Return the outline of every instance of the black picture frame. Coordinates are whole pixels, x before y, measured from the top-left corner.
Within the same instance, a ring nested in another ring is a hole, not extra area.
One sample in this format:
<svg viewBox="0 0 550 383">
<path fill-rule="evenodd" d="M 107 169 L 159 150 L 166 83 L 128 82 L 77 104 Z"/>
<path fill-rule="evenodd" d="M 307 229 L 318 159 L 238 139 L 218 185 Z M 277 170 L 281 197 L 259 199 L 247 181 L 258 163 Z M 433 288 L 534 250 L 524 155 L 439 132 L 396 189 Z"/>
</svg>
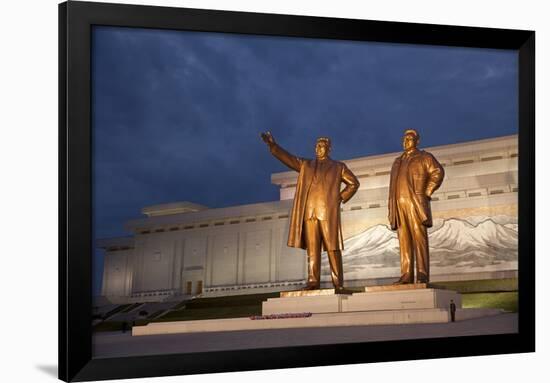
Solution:
<svg viewBox="0 0 550 383">
<path fill-rule="evenodd" d="M 529 31 L 314 17 L 115 4 L 70 1 L 59 5 L 59 356 L 59 378 L 66 381 L 80 381 L 299 367 L 450 357 L 533 352 L 535 348 L 535 137 L 535 31 Z M 92 229 L 91 72 L 91 29 L 92 25 L 100 25 L 301 37 L 505 49 L 516 50 L 519 58 L 519 194 L 518 201 L 519 255 L 518 266 L 519 332 L 513 334 L 399 341 L 403 347 L 396 347 L 396 341 L 307 346 L 271 349 L 229 351 L 116 358 L 92 359 Z"/>
</svg>

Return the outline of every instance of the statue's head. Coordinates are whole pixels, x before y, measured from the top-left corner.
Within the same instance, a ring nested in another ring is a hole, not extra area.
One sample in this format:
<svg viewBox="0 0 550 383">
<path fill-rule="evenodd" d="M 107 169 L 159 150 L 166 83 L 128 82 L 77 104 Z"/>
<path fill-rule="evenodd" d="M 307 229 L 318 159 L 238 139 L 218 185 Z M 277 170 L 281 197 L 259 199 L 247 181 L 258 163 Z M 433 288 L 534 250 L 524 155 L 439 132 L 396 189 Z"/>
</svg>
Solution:
<svg viewBox="0 0 550 383">
<path fill-rule="evenodd" d="M 316 154 L 316 158 L 318 159 L 322 159 L 327 158 L 329 154 L 331 149 L 331 145 L 330 138 L 326 137 L 319 137 L 316 142 L 315 152 Z"/>
<path fill-rule="evenodd" d="M 403 149 L 407 151 L 407 150 L 411 150 L 416 148 L 419 142 L 420 138 L 420 137 L 417 131 L 413 129 L 408 129 L 404 132 L 402 144 L 403 144 Z"/>
</svg>

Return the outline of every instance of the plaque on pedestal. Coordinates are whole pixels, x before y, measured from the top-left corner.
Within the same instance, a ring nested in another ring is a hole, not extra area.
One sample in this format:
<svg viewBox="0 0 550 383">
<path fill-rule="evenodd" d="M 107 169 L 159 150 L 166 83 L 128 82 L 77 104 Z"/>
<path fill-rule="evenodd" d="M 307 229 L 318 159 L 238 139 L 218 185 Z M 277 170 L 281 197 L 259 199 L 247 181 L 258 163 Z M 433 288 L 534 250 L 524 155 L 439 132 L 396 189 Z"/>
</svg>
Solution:
<svg viewBox="0 0 550 383">
<path fill-rule="evenodd" d="M 334 289 L 305 290 L 285 291 L 280 293 L 281 298 L 295 297 L 310 296 L 317 296 L 336 295 L 338 294 L 349 295 L 353 293 L 353 291 L 344 289 L 337 289 L 339 290 Z"/>
<path fill-rule="evenodd" d="M 394 284 L 390 285 L 368 286 L 363 289 L 366 292 L 371 292 L 392 291 L 412 290 L 415 289 L 425 289 L 431 287 L 431 284 L 425 283 L 415 283 L 413 284 Z"/>
</svg>

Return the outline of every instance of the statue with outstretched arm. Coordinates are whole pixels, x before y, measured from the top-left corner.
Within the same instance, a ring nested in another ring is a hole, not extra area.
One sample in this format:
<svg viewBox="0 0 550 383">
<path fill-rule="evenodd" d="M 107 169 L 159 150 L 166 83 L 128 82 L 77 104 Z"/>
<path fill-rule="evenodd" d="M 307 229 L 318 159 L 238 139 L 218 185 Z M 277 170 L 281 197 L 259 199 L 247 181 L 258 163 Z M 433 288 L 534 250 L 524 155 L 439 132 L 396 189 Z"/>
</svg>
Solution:
<svg viewBox="0 0 550 383">
<path fill-rule="evenodd" d="M 330 158 L 331 142 L 328 137 L 319 137 L 315 144 L 315 159 L 309 159 L 298 157 L 289 153 L 276 143 L 270 132 L 261 133 L 262 140 L 268 145 L 271 154 L 291 169 L 299 173 L 296 188 L 290 219 L 289 232 L 287 245 L 291 247 L 306 249 L 308 258 L 308 278 L 306 290 L 320 289 L 321 250 L 327 250 L 331 272 L 332 282 L 337 293 L 345 291 L 344 287 L 342 259 L 343 242 L 340 209 L 341 203 L 345 203 L 351 199 L 358 189 L 360 184 L 356 177 L 343 162 L 336 161 Z M 347 186 L 341 190 L 342 183 Z"/>
</svg>

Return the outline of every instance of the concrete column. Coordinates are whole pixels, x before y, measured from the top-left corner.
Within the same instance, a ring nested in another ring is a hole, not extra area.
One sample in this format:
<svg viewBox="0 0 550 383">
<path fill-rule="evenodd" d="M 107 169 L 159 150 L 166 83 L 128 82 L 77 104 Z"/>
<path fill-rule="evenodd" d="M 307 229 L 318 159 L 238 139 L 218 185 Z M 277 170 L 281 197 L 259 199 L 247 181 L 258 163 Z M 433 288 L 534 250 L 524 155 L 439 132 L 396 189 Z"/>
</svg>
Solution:
<svg viewBox="0 0 550 383">
<path fill-rule="evenodd" d="M 278 224 L 276 229 L 273 230 L 273 240 L 272 244 L 274 251 L 272 257 L 274 263 L 274 267 L 272 271 L 273 279 L 275 281 L 280 281 L 281 278 L 280 271 L 281 255 L 282 251 L 281 244 L 286 247 L 286 243 L 283 243 L 284 239 L 283 237 L 285 232 L 285 228 L 284 224 Z"/>
<path fill-rule="evenodd" d="M 274 227 L 270 230 L 270 234 L 269 239 L 270 239 L 269 248 L 269 282 L 273 282 L 277 280 L 277 271 L 278 257 L 278 253 L 280 246 L 278 248 L 277 244 L 281 242 L 279 242 L 280 233 L 279 235 L 280 230 Z"/>
<path fill-rule="evenodd" d="M 132 251 L 131 256 L 128 257 L 127 268 L 127 288 L 126 295 L 129 296 L 132 294 L 132 288 L 134 276 L 134 271 L 133 267 L 135 258 L 135 247 Z"/>
<path fill-rule="evenodd" d="M 237 273 L 236 284 L 244 284 L 246 280 L 246 271 L 245 267 L 246 261 L 246 233 L 239 232 L 238 235 L 237 263 Z"/>
<path fill-rule="evenodd" d="M 126 251 L 125 263 L 124 270 L 124 274 L 123 295 L 128 296 L 131 289 L 131 275 L 130 264 L 133 253 L 133 249 Z"/>
<path fill-rule="evenodd" d="M 133 266 L 134 274 L 132 282 L 132 293 L 139 291 L 140 291 L 141 283 L 140 281 L 141 277 L 141 258 L 143 251 L 143 243 L 141 243 L 139 247 L 137 246 L 136 245 L 135 252 L 135 256 L 133 262 Z"/>
<path fill-rule="evenodd" d="M 102 285 L 102 295 L 104 296 L 108 294 L 109 293 L 108 289 L 109 283 L 108 279 L 109 263 L 109 252 L 105 249 L 104 259 Z"/>
<path fill-rule="evenodd" d="M 208 236 L 207 238 L 206 261 L 206 281 L 207 286 L 211 286 L 212 285 L 213 277 L 213 261 L 214 241 L 214 237 L 212 236 Z"/>
<path fill-rule="evenodd" d="M 173 285 L 174 279 L 174 269 L 176 250 L 176 240 L 171 238 L 167 234 L 163 242 L 167 242 L 166 247 L 166 252 L 169 257 L 167 264 L 169 268 L 168 273 L 168 283 L 165 285 L 167 289 L 171 289 Z"/>
<path fill-rule="evenodd" d="M 180 290 L 181 288 L 182 262 L 184 248 L 185 242 L 184 244 L 184 239 L 176 239 L 175 242 L 174 256 L 173 275 L 173 280 L 172 289 Z"/>
<path fill-rule="evenodd" d="M 143 291 L 145 286 L 144 283 L 144 267 L 145 249 L 147 246 L 149 241 L 145 240 L 140 249 L 137 260 L 138 273 L 137 274 L 138 278 L 137 279 L 137 291 Z"/>
</svg>

